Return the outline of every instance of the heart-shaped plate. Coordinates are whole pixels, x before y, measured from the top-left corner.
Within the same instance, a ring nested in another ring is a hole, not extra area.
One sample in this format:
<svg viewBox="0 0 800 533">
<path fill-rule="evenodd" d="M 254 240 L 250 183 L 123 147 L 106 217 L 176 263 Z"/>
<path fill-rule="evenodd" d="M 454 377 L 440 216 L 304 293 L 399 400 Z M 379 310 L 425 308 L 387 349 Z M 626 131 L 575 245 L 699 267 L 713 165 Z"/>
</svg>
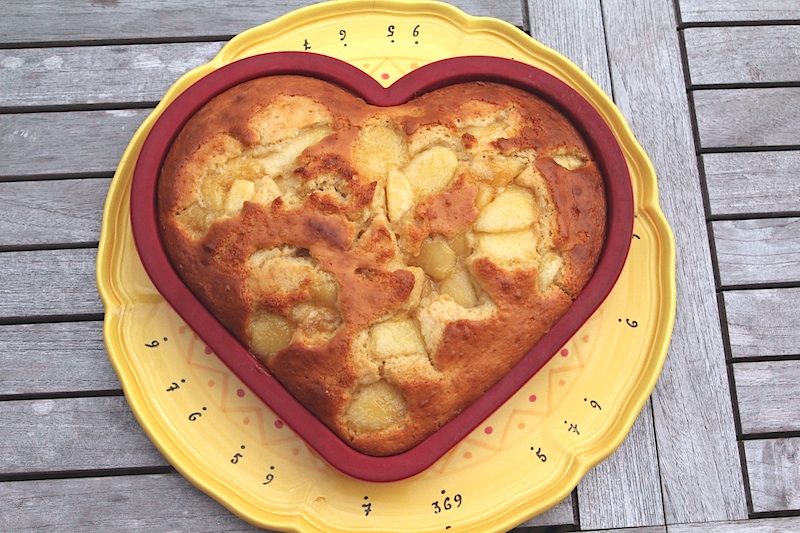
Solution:
<svg viewBox="0 0 800 533">
<path fill-rule="evenodd" d="M 595 311 L 613 288 L 627 258 L 634 215 L 631 182 L 626 161 L 612 131 L 595 109 L 573 89 L 555 77 L 534 67 L 512 60 L 490 57 L 462 57 L 443 60 L 419 68 L 385 88 L 364 72 L 344 62 L 325 56 L 304 52 L 278 52 L 253 56 L 227 65 L 198 80 L 166 107 L 145 140 L 135 167 L 131 191 L 131 220 L 134 237 L 142 263 L 156 288 L 177 312 L 235 374 L 322 457 L 341 472 L 367 481 L 393 481 L 417 474 L 431 465 L 508 399 L 554 355 Z M 174 270 L 164 251 L 158 229 L 156 207 L 156 186 L 163 162 L 175 137 L 192 115 L 215 96 L 236 85 L 257 77 L 291 74 L 319 78 L 347 89 L 372 105 L 391 106 L 404 103 L 416 96 L 451 84 L 482 80 L 502 83 L 526 90 L 548 101 L 568 117 L 587 141 L 605 180 L 608 216 L 606 241 L 594 275 L 569 310 L 506 376 L 478 400 L 432 435 L 410 450 L 386 458 L 365 455 L 348 446 L 298 402 L 199 301 Z"/>
</svg>

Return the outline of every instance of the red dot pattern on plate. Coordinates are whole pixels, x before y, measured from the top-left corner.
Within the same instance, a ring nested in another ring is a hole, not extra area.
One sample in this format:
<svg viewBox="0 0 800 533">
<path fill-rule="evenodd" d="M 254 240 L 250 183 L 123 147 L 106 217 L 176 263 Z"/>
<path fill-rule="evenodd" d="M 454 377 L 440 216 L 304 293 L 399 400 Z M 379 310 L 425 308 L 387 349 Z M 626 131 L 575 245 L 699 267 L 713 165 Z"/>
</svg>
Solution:
<svg viewBox="0 0 800 533">
<path fill-rule="evenodd" d="M 239 398 L 240 396 L 240 398 L 245 396 L 245 391 L 242 389 L 237 389 L 236 393 Z"/>
<path fill-rule="evenodd" d="M 564 386 L 566 384 L 566 380 L 562 379 L 559 382 L 559 386 Z"/>
<path fill-rule="evenodd" d="M 207 345 L 204 350 L 207 355 L 211 355 L 212 353 L 212 351 Z"/>
<path fill-rule="evenodd" d="M 562 349 L 561 352 L 560 351 L 562 357 L 565 357 L 569 355 L 569 350 L 565 348 L 566 349 Z"/>
<path fill-rule="evenodd" d="M 582 337 L 582 341 L 584 342 L 588 342 L 589 340 L 589 335 L 585 335 Z"/>
<path fill-rule="evenodd" d="M 471 459 L 473 456 L 474 455 L 470 452 L 468 451 L 464 453 L 463 456 L 466 459 Z"/>
<path fill-rule="evenodd" d="M 382 75 L 381 73 L 381 78 L 385 80 L 388 80 L 390 76 L 389 75 L 388 73 L 383 73 Z"/>
<path fill-rule="evenodd" d="M 537 400 L 537 396 L 535 395 L 530 395 L 529 397 L 529 401 L 532 403 L 536 401 Z"/>
<path fill-rule="evenodd" d="M 274 422 L 274 426 L 278 429 L 279 429 L 283 428 L 284 424 L 281 420 L 277 420 Z"/>
<path fill-rule="evenodd" d="M 485 434 L 489 435 L 492 434 L 493 430 L 494 429 L 490 426 L 487 426 L 484 430 Z"/>
<path fill-rule="evenodd" d="M 522 430 L 525 429 L 525 424 L 523 423 L 519 423 L 518 425 L 518 429 Z"/>
<path fill-rule="evenodd" d="M 215 383 L 216 382 L 212 379 L 211 378 L 208 382 L 208 386 L 210 387 L 214 387 Z"/>
<path fill-rule="evenodd" d="M 250 419 L 249 417 L 245 417 L 243 420 L 243 424 L 245 425 L 249 425 L 250 421 Z"/>
<path fill-rule="evenodd" d="M 295 456 L 299 455 L 300 452 L 299 449 L 295 448 L 293 448 L 291 452 L 293 456 L 294 455 Z"/>
</svg>

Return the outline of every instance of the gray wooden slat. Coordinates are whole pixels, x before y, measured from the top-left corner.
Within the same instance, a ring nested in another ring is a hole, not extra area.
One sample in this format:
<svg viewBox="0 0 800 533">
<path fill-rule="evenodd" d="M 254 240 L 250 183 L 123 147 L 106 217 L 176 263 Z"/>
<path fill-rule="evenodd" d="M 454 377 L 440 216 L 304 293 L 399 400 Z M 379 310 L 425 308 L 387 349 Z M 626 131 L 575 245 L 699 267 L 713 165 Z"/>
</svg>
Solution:
<svg viewBox="0 0 800 533">
<path fill-rule="evenodd" d="M 787 438 L 783 439 L 745 440 L 744 446 L 754 512 L 770 512 L 794 510 L 800 510 L 800 438 Z M 800 530 L 800 516 L 798 521 L 796 530 Z"/>
<path fill-rule="evenodd" d="M 742 432 L 746 434 L 759 433 L 800 431 L 800 366 L 800 360 L 776 360 L 775 361 L 734 363 L 733 368 Z"/>
<path fill-rule="evenodd" d="M 4 162 L 0 170 L 0 179 L 6 176 L 17 177 L 23 176 L 82 175 L 97 173 L 112 173 L 118 165 L 125 149 L 136 130 L 151 111 L 144 109 L 33 113 L 25 113 L 0 115 L 0 161 Z"/>
<path fill-rule="evenodd" d="M 310 4 L 307 0 L 282 0 L 254 4 L 227 0 L 209 3 L 201 0 L 190 0 L 175 4 L 149 0 L 119 0 L 115 1 L 54 3 L 46 0 L 34 0 L 25 2 L 3 2 L 0 7 L 0 43 L 35 43 L 85 41 L 163 39 L 198 39 L 217 36 L 229 37 Z M 522 7 L 519 2 L 498 2 L 487 0 L 452 0 L 452 4 L 471 15 L 497 17 L 518 26 L 523 26 Z"/>
<path fill-rule="evenodd" d="M 800 355 L 800 315 L 797 311 L 800 306 L 800 289 L 793 288 L 755 290 L 726 291 L 723 295 L 732 358 L 792 355 Z"/>
<path fill-rule="evenodd" d="M 0 320 L 6 319 L 97 314 L 104 312 L 97 290 L 95 273 L 97 250 L 92 248 L 82 249 L 48 250 L 17 252 L 0 252 L 0 271 L 3 281 L 0 285 Z"/>
<path fill-rule="evenodd" d="M 103 323 L 96 321 L 82 322 L 44 323 L 0 326 L 0 376 L 0 396 L 30 394 L 42 395 L 56 393 L 120 389 L 120 384 L 107 356 L 103 341 Z"/>
<path fill-rule="evenodd" d="M 797 168 L 800 168 L 800 151 L 774 151 L 770 152 L 705 153 L 702 157 L 711 212 L 714 215 L 742 215 L 752 213 L 778 213 L 790 211 L 800 211 L 800 182 L 797 178 Z"/>
<path fill-rule="evenodd" d="M 765 219 L 718 221 L 712 223 L 721 282 L 723 286 L 730 285 L 762 284 L 800 281 L 800 218 L 772 218 Z"/>
<path fill-rule="evenodd" d="M 120 469 L 140 467 L 163 467 L 169 464 L 156 449 L 139 426 L 123 396 L 0 401 L 0 433 L 4 436 L 0 441 L 0 475 L 108 469 Z"/>
<path fill-rule="evenodd" d="M 745 519 L 747 513 L 719 321 L 699 177 L 680 57 L 675 13 L 671 3 L 608 0 L 603 2 L 606 37 L 616 102 L 653 163 L 657 174 L 661 205 L 674 230 L 677 250 L 677 314 L 670 349 L 652 398 L 666 524 Z"/>
<path fill-rule="evenodd" d="M 680 0 L 679 5 L 683 22 L 724 22 L 747 21 L 800 20 L 800 5 L 794 0 L 771 0 L 767 2 L 760 0 Z"/>
<path fill-rule="evenodd" d="M 578 497 L 581 527 L 589 530 L 657 525 L 664 524 L 663 506 L 654 433 L 652 407 L 649 400 L 626 439 L 612 455 L 589 472 L 578 485 Z"/>
<path fill-rule="evenodd" d="M 547 511 L 519 525 L 518 527 L 541 527 L 564 526 L 574 526 L 575 520 L 575 515 L 572 502 L 572 496 L 569 496 Z"/>
<path fill-rule="evenodd" d="M 104 533 L 111 531 L 140 532 L 161 531 L 188 532 L 248 532 L 264 531 L 245 522 L 193 486 L 178 474 L 136 475 L 12 482 L 0 483 L 0 499 L 3 503 L 3 511 L 0 515 L 0 530 L 8 533 L 29 531 Z"/>
<path fill-rule="evenodd" d="M 110 180 L 105 178 L 99 179 L 77 179 L 11 182 L 0 182 L 0 246 L 17 247 L 50 245 L 57 244 L 98 242 L 103 210 Z"/>
<path fill-rule="evenodd" d="M 764 146 L 790 146 L 797 145 L 800 138 L 800 87 L 698 90 L 693 92 L 698 131 L 702 148 L 757 147 Z"/>
<path fill-rule="evenodd" d="M 647 526 L 641 527 L 619 528 L 596 530 L 590 530 L 594 533 L 667 533 L 669 529 L 664 525 L 659 526 Z M 670 527 L 669 531 L 671 531 Z"/>
<path fill-rule="evenodd" d="M 2 41 L 9 43 L 32 43 L 87 40 L 188 38 L 233 35 L 253 26 L 266 22 L 309 3 L 301 0 L 282 0 L 254 5 L 248 5 L 229 0 L 209 4 L 198 0 L 169 4 L 153 1 L 122 0 L 118 1 L 56 3 L 45 0 L 38 0 L 29 2 L 4 2 L 0 11 Z"/>
<path fill-rule="evenodd" d="M 800 26 L 786 25 L 784 26 L 757 26 L 690 28 L 684 30 L 685 43 L 691 83 L 700 85 L 711 84 L 775 83 L 800 80 Z"/>
<path fill-rule="evenodd" d="M 223 42 L 192 43 L 36 48 L 0 50 L 0 107 L 14 107 L 101 104 L 159 101 L 168 88 L 184 73 L 211 60 L 222 47 Z"/>
<path fill-rule="evenodd" d="M 87 533 L 104 533 L 108 531 L 144 532 L 155 531 L 222 533 L 269 531 L 252 526 L 197 489 L 177 473 L 164 474 L 136 475 L 11 482 L 0 483 L 0 499 L 3 503 L 4 512 L 0 514 L 0 530 L 5 532 L 56 531 L 79 531 Z M 571 506 L 560 503 L 556 508 L 534 520 L 524 523 L 520 527 L 545 527 L 552 524 L 564 524 L 558 520 L 552 520 L 556 515 L 572 519 L 564 510 Z M 664 529 L 638 529 L 630 533 L 663 533 Z"/>
<path fill-rule="evenodd" d="M 658 474 L 658 467 L 652 423 L 652 411 L 649 401 L 622 445 L 606 460 L 590 471 L 578 485 L 579 516 L 581 527 L 589 529 L 614 528 L 637 525 L 663 524 L 664 520 Z M 606 51 L 603 18 L 600 1 L 579 0 L 555 2 L 541 2 L 528 0 L 531 34 L 537 40 L 561 53 L 581 68 L 609 95 L 612 91 L 608 58 Z"/>
<path fill-rule="evenodd" d="M 600 0 L 564 0 L 557 2 L 544 2 L 536 0 L 526 0 L 530 23 L 530 33 L 534 39 L 559 52 L 583 70 L 610 96 L 612 90 L 609 69 L 607 52 L 604 45 L 605 40 Z"/>
<path fill-rule="evenodd" d="M 706 523 L 684 524 L 678 524 L 669 528 L 670 533 L 785 533 L 789 532 L 800 531 L 800 517 L 794 517 L 772 518 L 763 518 L 730 522 Z"/>
</svg>

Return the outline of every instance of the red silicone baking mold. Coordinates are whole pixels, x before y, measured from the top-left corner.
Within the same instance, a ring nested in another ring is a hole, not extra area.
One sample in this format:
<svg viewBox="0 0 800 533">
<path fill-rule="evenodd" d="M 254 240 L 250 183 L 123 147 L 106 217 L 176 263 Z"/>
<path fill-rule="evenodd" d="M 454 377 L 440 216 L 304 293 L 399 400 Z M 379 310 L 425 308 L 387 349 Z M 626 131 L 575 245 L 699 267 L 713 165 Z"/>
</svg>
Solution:
<svg viewBox="0 0 800 533">
<path fill-rule="evenodd" d="M 156 288 L 181 317 L 240 379 L 326 461 L 341 472 L 366 481 L 387 482 L 412 476 L 428 468 L 514 394 L 564 345 L 605 299 L 615 284 L 624 265 L 630 244 L 634 217 L 632 188 L 627 164 L 616 138 L 598 112 L 577 92 L 559 79 L 537 68 L 517 61 L 486 56 L 458 57 L 434 62 L 417 69 L 385 88 L 369 75 L 348 63 L 326 56 L 304 52 L 275 52 L 254 56 L 231 63 L 212 72 L 189 87 L 165 108 L 144 141 L 135 166 L 131 189 L 131 220 L 134 239 L 143 265 Z M 512 370 L 478 400 L 428 438 L 408 451 L 385 457 L 366 456 L 350 447 L 295 399 L 198 300 L 176 273 L 164 251 L 158 229 L 156 209 L 156 186 L 163 162 L 174 139 L 190 117 L 215 96 L 236 85 L 255 78 L 282 74 L 303 75 L 322 79 L 340 86 L 363 98 L 369 105 L 388 106 L 402 104 L 418 95 L 449 85 L 470 81 L 495 81 L 524 89 L 548 101 L 569 117 L 585 138 L 605 179 L 608 213 L 606 242 L 593 276 L 565 315 L 526 355 Z"/>
</svg>

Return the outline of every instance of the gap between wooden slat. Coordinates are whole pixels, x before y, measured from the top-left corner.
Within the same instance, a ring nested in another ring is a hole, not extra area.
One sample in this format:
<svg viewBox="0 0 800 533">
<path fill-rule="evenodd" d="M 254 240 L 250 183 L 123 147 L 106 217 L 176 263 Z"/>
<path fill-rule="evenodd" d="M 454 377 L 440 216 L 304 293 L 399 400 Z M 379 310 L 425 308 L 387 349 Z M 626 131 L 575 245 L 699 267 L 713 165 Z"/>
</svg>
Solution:
<svg viewBox="0 0 800 533">
<path fill-rule="evenodd" d="M 0 106 L 0 114 L 4 115 L 8 115 L 32 113 L 47 113 L 97 111 L 114 111 L 146 109 L 151 110 L 158 105 L 159 101 L 117 101 L 108 103 L 74 104 L 33 105 L 27 106 L 22 105 L 10 106 Z"/>
<path fill-rule="evenodd" d="M 5 482 L 19 482 L 45 480 L 52 480 L 111 477 L 138 475 L 169 474 L 177 473 L 173 467 L 169 466 L 155 466 L 153 467 L 141 467 L 119 468 L 74 470 L 37 472 L 27 472 L 8 474 L 0 474 L 0 483 Z"/>
<path fill-rule="evenodd" d="M 96 321 L 104 319 L 104 313 L 82 313 L 84 314 L 58 315 L 20 316 L 14 316 L 0 317 L 0 326 L 20 325 L 44 323 L 67 322 Z"/>
<path fill-rule="evenodd" d="M 769 20 L 733 20 L 711 21 L 698 21 L 680 22 L 678 26 L 678 30 L 690 28 L 708 28 L 731 27 L 777 26 L 792 25 L 800 25 L 800 19 L 773 19 Z"/>
<path fill-rule="evenodd" d="M 37 49 L 43 49 L 65 47 L 91 47 L 114 46 L 173 44 L 202 43 L 223 41 L 227 42 L 233 38 L 235 34 L 221 34 L 217 35 L 189 36 L 146 38 L 148 37 L 121 39 L 97 39 L 46 41 L 36 41 L 13 43 L 6 43 L 0 42 L 0 50 Z"/>
<path fill-rule="evenodd" d="M 108 390 L 74 391 L 37 393 L 4 394 L 0 394 L 0 402 L 15 401 L 42 400 L 73 399 L 78 398 L 91 398 L 114 397 L 124 396 L 123 389 L 109 389 Z"/>
</svg>

